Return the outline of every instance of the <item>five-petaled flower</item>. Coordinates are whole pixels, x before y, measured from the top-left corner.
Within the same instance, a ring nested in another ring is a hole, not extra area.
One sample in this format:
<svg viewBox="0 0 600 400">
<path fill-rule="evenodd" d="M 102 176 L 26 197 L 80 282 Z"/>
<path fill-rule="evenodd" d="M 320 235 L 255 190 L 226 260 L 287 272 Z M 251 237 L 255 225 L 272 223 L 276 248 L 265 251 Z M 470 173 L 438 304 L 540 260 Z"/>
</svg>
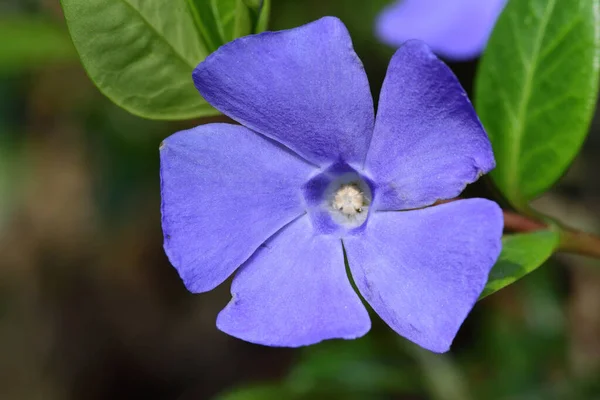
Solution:
<svg viewBox="0 0 600 400">
<path fill-rule="evenodd" d="M 415 39 L 423 40 L 438 54 L 453 60 L 467 60 L 478 56 L 483 50 L 498 18 L 508 0 L 397 0 L 380 14 L 376 23 L 376 34 L 384 42 L 396 47 L 408 40 Z"/>
<path fill-rule="evenodd" d="M 370 330 L 370 318 L 357 293 L 353 289 L 343 261 L 345 253 L 351 275 L 361 295 L 393 330 L 431 351 L 445 352 L 485 285 L 489 271 L 500 253 L 503 218 L 498 205 L 485 199 L 460 200 L 428 208 L 437 200 L 455 197 L 470 183 L 495 166 L 489 141 L 467 97 L 453 73 L 422 42 L 410 41 L 399 49 L 391 61 L 375 117 L 368 81 L 345 27 L 337 18 L 327 17 L 298 28 L 243 37 L 221 47 L 194 70 L 193 79 L 202 96 L 216 108 L 243 125 L 211 123 L 174 134 L 162 143 L 161 152 L 162 218 L 166 253 L 191 292 L 209 292 L 239 268 L 232 284 L 232 299 L 216 319 L 219 329 L 243 340 L 271 346 L 302 346 L 333 338 L 358 338 Z"/>
</svg>

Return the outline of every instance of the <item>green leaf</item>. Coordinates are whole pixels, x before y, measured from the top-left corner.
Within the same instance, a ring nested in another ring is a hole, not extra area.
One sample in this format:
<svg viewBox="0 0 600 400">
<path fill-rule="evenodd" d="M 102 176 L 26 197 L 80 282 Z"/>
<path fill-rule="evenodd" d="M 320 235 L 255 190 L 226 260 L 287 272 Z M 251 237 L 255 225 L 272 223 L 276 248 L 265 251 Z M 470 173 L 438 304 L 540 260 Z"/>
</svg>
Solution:
<svg viewBox="0 0 600 400">
<path fill-rule="evenodd" d="M 194 20 L 195 25 L 199 35 L 204 43 L 205 47 L 209 52 L 213 52 L 224 43 L 223 32 L 216 3 L 211 0 L 187 0 L 188 5 Z"/>
<path fill-rule="evenodd" d="M 263 0 L 260 8 L 258 12 L 258 16 L 256 24 L 255 30 L 256 34 L 264 31 L 267 30 L 269 21 L 270 13 L 270 8 L 271 0 Z"/>
<path fill-rule="evenodd" d="M 193 19 L 184 0 L 60 0 L 72 39 L 89 76 L 103 93 L 118 105 L 136 115 L 153 119 L 186 119 L 219 114 L 202 99 L 192 84 L 191 74 L 196 65 L 207 56 L 208 52 L 198 37 Z"/>
<path fill-rule="evenodd" d="M 76 54 L 66 31 L 57 24 L 37 18 L 13 16 L 9 19 L 0 19 L 0 73 L 8 73 L 44 66 L 50 63 L 66 62 L 76 60 Z"/>
<path fill-rule="evenodd" d="M 476 104 L 479 115 L 492 141 L 498 166 L 490 173 L 498 187 L 516 208 L 522 209 L 529 200 L 542 193 L 558 180 L 577 153 L 585 137 L 593 114 L 598 84 L 600 48 L 600 6 L 598 0 L 510 0 L 498 21 L 480 65 L 476 83 Z"/>
<path fill-rule="evenodd" d="M 263 0 L 243 0 L 244 4 L 249 8 L 256 10 L 258 10 L 261 8 Z"/>
<path fill-rule="evenodd" d="M 480 298 L 485 297 L 511 284 L 537 268 L 545 262 L 553 253 L 559 243 L 559 233 L 545 230 L 528 233 L 505 235 L 502 240 L 503 249 L 496 264 L 490 272 L 488 282 Z"/>
<path fill-rule="evenodd" d="M 249 9 L 243 0 L 210 0 L 215 7 L 217 18 L 220 23 L 221 33 L 224 44 L 236 38 L 252 32 L 252 23 Z"/>
<path fill-rule="evenodd" d="M 270 7 L 270 0 L 186 0 L 194 20 L 198 33 L 209 52 L 213 52 L 222 45 L 242 36 L 264 31 L 268 22 Z"/>
</svg>

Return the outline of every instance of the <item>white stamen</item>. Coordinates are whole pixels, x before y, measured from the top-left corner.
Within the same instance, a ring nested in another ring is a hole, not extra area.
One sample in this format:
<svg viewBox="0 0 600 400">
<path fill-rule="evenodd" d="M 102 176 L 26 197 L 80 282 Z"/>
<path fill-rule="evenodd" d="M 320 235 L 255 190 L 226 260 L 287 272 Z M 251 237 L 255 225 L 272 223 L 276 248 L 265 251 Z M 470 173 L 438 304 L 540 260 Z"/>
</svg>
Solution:
<svg viewBox="0 0 600 400">
<path fill-rule="evenodd" d="M 369 213 L 369 209 L 372 199 L 371 189 L 365 180 L 355 172 L 349 172 L 338 176 L 329 184 L 325 192 L 324 201 L 324 205 L 329 213 L 334 222 L 348 229 L 359 227 L 366 221 Z"/>
<path fill-rule="evenodd" d="M 347 216 L 353 216 L 361 212 L 365 203 L 365 199 L 363 194 L 358 186 L 354 184 L 344 184 L 335 193 L 332 203 L 333 208 L 340 211 Z"/>
</svg>

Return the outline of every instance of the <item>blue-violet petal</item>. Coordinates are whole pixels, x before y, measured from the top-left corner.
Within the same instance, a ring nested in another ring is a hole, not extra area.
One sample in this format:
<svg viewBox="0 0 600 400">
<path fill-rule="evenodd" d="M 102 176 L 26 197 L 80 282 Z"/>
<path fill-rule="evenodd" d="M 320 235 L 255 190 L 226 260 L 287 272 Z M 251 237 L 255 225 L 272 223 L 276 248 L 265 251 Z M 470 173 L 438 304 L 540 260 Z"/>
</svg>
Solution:
<svg viewBox="0 0 600 400">
<path fill-rule="evenodd" d="M 209 291 L 221 283 L 238 267 L 253 254 L 261 244 L 282 227 L 305 212 L 300 188 L 314 169 L 281 146 L 243 127 L 229 124 L 208 124 L 174 134 L 164 141 L 160 149 L 161 171 L 162 218 L 165 251 L 189 290 L 193 292 Z"/>
<path fill-rule="evenodd" d="M 337 338 L 352 339 L 364 335 L 370 328 L 370 320 L 367 312 L 351 285 L 346 274 L 341 241 L 329 235 L 314 235 L 308 216 L 303 216 L 287 226 L 262 246 L 240 270 L 235 277 L 231 288 L 232 300 L 219 315 L 217 321 L 218 328 L 231 335 L 247 341 L 264 345 L 294 347 L 313 344 L 326 339 Z"/>
<path fill-rule="evenodd" d="M 460 194 L 464 187 L 492 169 L 495 165 L 491 144 L 465 92 L 451 70 L 431 52 L 422 41 L 409 41 L 398 50 L 391 60 L 381 93 L 374 132 L 365 167 L 378 186 L 378 195 L 373 208 L 380 210 L 401 210 L 422 207 L 433 204 L 436 200 L 452 198 Z"/>
<path fill-rule="evenodd" d="M 439 55 L 455 60 L 467 60 L 478 56 L 484 48 L 496 22 L 507 0 L 401 0 L 395 2 L 384 10 L 377 19 L 376 28 L 377 35 L 383 42 L 396 47 L 411 39 L 419 39 L 424 41 Z"/>
<path fill-rule="evenodd" d="M 496 203 L 483 199 L 470 199 L 457 201 L 429 208 L 404 212 L 376 212 L 372 214 L 366 230 L 360 235 L 343 238 L 352 275 L 358 288 L 365 299 L 389 326 L 399 334 L 425 348 L 435 352 L 444 352 L 448 350 L 459 328 L 479 297 L 486 283 L 489 272 L 500 253 L 503 222 L 502 212 Z"/>
<path fill-rule="evenodd" d="M 368 81 L 361 62 L 355 53 L 347 30 L 341 21 L 332 17 L 326 17 L 298 28 L 243 37 L 221 47 L 197 67 L 193 73 L 193 79 L 197 88 L 205 99 L 214 107 L 245 126 L 280 142 L 311 162 L 323 166 L 339 160 L 362 164 L 373 131 L 374 111 Z"/>
</svg>

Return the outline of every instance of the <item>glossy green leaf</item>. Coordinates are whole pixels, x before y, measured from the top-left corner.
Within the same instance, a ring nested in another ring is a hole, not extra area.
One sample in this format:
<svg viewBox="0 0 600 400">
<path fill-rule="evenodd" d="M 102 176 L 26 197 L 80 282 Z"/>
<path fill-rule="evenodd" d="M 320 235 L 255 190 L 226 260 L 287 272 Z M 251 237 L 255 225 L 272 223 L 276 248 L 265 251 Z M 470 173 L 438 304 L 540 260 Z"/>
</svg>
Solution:
<svg viewBox="0 0 600 400">
<path fill-rule="evenodd" d="M 599 71 L 600 25 L 600 0 L 511 0 L 500 17 L 481 62 L 476 83 L 476 104 L 478 113 L 492 141 L 498 166 L 490 173 L 498 187 L 514 206 L 521 209 L 531 199 L 547 190 L 562 175 L 577 153 L 587 133 L 596 101 Z"/>
<path fill-rule="evenodd" d="M 503 249 L 496 264 L 490 272 L 488 282 L 482 294 L 481 298 L 489 295 L 513 283 L 540 266 L 551 256 L 558 245 L 559 241 L 559 234 L 552 231 L 535 231 L 537 232 L 505 235 L 502 240 Z"/>
<path fill-rule="evenodd" d="M 61 0 L 62 5 L 71 36 L 83 64 L 90 77 L 102 92 L 118 105 L 136 115 L 154 119 L 184 119 L 217 114 L 215 110 L 203 100 L 194 87 L 190 76 L 194 67 L 207 56 L 208 52 L 198 36 L 194 22 L 185 0 Z"/>
<path fill-rule="evenodd" d="M 266 29 L 270 7 L 270 0 L 186 0 L 194 20 L 199 35 L 202 39 L 207 49 L 212 52 L 222 45 L 242 36 L 263 31 Z"/>
<path fill-rule="evenodd" d="M 66 31 L 57 24 L 37 18 L 13 16 L 9 19 L 0 19 L 0 73 L 14 72 L 48 65 L 49 63 L 64 62 L 76 60 L 77 56 Z"/>
</svg>

